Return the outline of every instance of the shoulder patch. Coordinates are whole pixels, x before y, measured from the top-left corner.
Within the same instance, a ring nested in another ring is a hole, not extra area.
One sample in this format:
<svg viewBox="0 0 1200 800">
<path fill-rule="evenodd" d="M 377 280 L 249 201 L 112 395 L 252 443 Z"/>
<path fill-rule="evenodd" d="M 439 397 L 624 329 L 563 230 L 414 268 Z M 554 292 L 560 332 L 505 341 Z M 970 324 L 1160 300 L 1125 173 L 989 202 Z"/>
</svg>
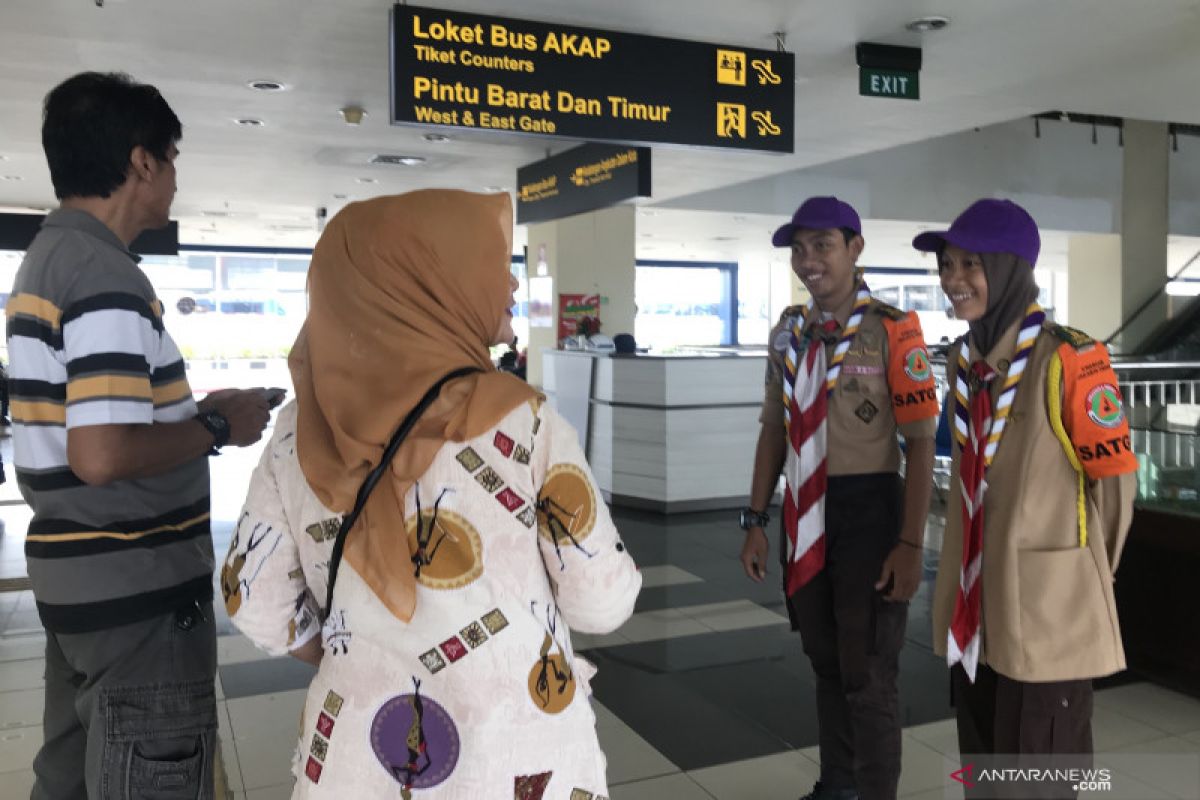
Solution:
<svg viewBox="0 0 1200 800">
<path fill-rule="evenodd" d="M 903 321 L 907 316 L 906 312 L 879 300 L 875 300 L 873 306 L 872 310 L 876 313 L 895 321 Z"/>
<path fill-rule="evenodd" d="M 1071 345 L 1076 349 L 1081 349 L 1095 345 L 1095 340 L 1082 331 L 1057 324 L 1049 324 L 1046 328 L 1051 334 L 1060 340 Z"/>
</svg>

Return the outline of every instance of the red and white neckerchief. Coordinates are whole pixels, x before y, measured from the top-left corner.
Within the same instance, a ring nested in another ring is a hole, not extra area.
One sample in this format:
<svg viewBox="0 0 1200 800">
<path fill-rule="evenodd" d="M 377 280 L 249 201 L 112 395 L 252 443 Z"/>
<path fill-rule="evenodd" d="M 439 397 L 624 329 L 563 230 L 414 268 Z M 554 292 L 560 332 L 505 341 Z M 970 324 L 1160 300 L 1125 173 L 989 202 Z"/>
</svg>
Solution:
<svg viewBox="0 0 1200 800">
<path fill-rule="evenodd" d="M 993 412 L 990 383 L 996 376 L 995 371 L 982 359 L 968 366 L 969 342 L 964 338 L 958 356 L 955 391 L 955 437 L 961 449 L 960 475 L 963 523 L 963 551 L 960 575 L 960 585 L 948 634 L 947 661 L 949 666 L 961 663 L 970 680 L 974 682 L 980 653 L 981 637 L 982 566 L 984 522 L 984 498 L 987 490 L 986 471 L 993 461 L 1005 429 L 1017 391 L 1031 352 L 1045 318 L 1045 313 L 1036 302 L 1028 308 L 1018 336 L 1015 353 L 1006 374 L 1005 381 Z"/>
<path fill-rule="evenodd" d="M 793 322 L 784 368 L 784 396 L 787 451 L 784 469 L 786 488 L 783 512 L 783 524 L 787 542 L 785 573 L 785 592 L 789 596 L 806 584 L 823 569 L 825 561 L 825 516 L 827 436 L 827 408 L 838 378 L 842 362 L 852 343 L 871 299 L 870 290 L 860 276 L 854 307 L 827 368 L 824 341 L 811 331 L 802 335 L 805 323 L 815 308 L 812 300 Z M 837 323 L 831 319 L 822 326 L 828 332 L 836 331 Z"/>
</svg>

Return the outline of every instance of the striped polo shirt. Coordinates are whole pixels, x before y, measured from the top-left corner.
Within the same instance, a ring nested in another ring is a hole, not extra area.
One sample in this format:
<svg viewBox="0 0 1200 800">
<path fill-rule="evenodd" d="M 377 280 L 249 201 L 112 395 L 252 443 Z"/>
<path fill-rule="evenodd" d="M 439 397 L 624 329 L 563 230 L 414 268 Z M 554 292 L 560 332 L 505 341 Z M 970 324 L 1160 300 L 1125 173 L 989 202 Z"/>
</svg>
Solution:
<svg viewBox="0 0 1200 800">
<path fill-rule="evenodd" d="M 6 310 L 14 464 L 19 488 L 33 510 L 24 550 L 40 617 L 47 630 L 63 633 L 92 631 L 145 619 L 212 596 L 213 549 L 209 521 L 209 473 L 203 456 L 159 475 L 98 486 L 86 486 L 70 469 L 67 457 L 67 430 L 77 426 L 168 423 L 188 420 L 197 413 L 180 352 L 162 325 L 162 305 L 133 255 L 108 227 L 86 212 L 61 208 L 48 216 L 19 269 Z"/>
</svg>

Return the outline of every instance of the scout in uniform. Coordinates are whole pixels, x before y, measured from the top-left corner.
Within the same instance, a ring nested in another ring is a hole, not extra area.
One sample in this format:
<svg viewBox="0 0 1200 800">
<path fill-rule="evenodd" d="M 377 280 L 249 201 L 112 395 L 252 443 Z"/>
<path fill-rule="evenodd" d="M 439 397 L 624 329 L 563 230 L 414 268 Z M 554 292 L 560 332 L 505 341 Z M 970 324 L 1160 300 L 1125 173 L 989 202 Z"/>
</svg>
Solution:
<svg viewBox="0 0 1200 800">
<path fill-rule="evenodd" d="M 956 440 L 947 521 L 933 604 L 934 647 L 950 663 L 962 754 L 1082 754 L 1091 757 L 1092 679 L 1121 671 L 1125 666 L 1113 589 L 1113 576 L 1131 519 L 1137 466 L 1115 376 L 1105 346 L 1079 332 L 1051 323 L 1038 305 L 1033 270 L 1041 243 L 1036 223 L 1023 208 L 1007 200 L 985 199 L 972 204 L 945 232 L 926 232 L 913 239 L 915 249 L 938 253 L 941 283 L 958 317 L 970 323 L 969 333 L 951 348 L 948 362 L 950 418 Z"/>
<path fill-rule="evenodd" d="M 833 197 L 814 197 L 801 204 L 790 222 L 774 232 L 773 245 L 792 248 L 792 268 L 813 297 L 807 305 L 788 308 L 771 334 L 765 395 L 749 507 L 742 511 L 741 526 L 746 532 L 740 559 L 749 578 L 761 582 L 767 571 L 766 509 L 782 471 L 787 479 L 780 558 L 789 610 L 816 675 L 821 778 L 806 800 L 894 799 L 902 764 L 897 682 L 899 651 L 904 639 L 908 603 L 920 582 L 924 526 L 929 503 L 938 405 L 924 337 L 917 318 L 875 300 L 855 265 L 864 245 L 859 217 L 851 206 Z M 906 438 L 906 486 L 900 485 L 898 431 Z"/>
</svg>

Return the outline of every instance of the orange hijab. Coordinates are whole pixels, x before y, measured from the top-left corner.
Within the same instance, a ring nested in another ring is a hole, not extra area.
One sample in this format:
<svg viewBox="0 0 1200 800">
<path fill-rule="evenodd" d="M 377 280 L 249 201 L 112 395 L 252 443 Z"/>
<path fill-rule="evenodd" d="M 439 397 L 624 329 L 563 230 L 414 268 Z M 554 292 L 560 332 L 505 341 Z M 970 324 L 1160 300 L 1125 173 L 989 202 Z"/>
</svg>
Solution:
<svg viewBox="0 0 1200 800">
<path fill-rule="evenodd" d="M 324 505 L 342 514 L 350 512 L 365 476 L 377 465 L 391 436 L 431 385 L 456 367 L 475 366 L 482 371 L 448 382 L 395 455 L 388 478 L 380 480 L 346 541 L 343 555 L 394 615 L 407 622 L 415 611 L 416 587 L 404 516 L 404 497 L 447 441 L 462 441 L 481 435 L 516 407 L 537 395 L 526 383 L 493 369 L 488 349 L 508 306 L 513 214 L 508 194 L 484 195 L 448 190 L 426 190 L 352 203 L 331 220 L 315 247 L 308 277 L 310 311 L 288 359 L 298 402 L 297 453 L 306 481 Z"/>
</svg>

